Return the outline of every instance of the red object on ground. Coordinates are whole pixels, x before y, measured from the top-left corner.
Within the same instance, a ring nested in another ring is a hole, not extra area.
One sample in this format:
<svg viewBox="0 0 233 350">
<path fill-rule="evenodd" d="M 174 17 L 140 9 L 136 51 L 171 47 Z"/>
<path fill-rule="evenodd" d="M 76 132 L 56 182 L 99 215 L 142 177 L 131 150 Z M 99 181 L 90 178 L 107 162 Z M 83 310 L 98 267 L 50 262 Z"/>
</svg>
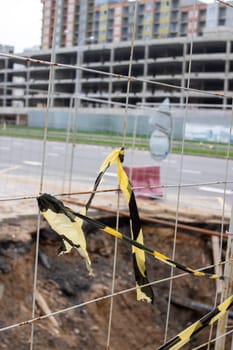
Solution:
<svg viewBox="0 0 233 350">
<path fill-rule="evenodd" d="M 134 192 L 136 196 L 140 196 L 154 198 L 160 198 L 164 195 L 163 194 L 162 188 L 153 186 L 160 186 L 160 167 L 158 166 L 148 166 L 144 167 L 124 167 L 124 169 L 126 173 L 127 174 L 131 184 L 134 189 Z"/>
</svg>

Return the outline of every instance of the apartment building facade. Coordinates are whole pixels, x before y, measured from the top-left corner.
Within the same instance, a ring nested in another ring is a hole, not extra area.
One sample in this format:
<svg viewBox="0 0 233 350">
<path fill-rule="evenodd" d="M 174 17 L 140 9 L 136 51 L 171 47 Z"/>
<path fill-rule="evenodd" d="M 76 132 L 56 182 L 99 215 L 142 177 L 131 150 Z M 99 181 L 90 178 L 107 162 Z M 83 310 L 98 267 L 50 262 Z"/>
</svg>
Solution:
<svg viewBox="0 0 233 350">
<path fill-rule="evenodd" d="M 56 9 L 56 0 L 41 0 L 43 4 L 42 34 L 41 47 L 45 49 L 52 47 L 53 32 L 55 35 L 55 47 L 63 47 L 80 45 L 85 43 L 92 37 L 94 8 L 95 0 L 58 0 L 58 5 Z"/>
<path fill-rule="evenodd" d="M 233 27 L 233 8 L 220 3 L 214 3 L 208 4 L 198 1 L 194 4 L 192 0 L 139 0 L 137 6 L 135 15 L 135 1 L 97 0 L 58 0 L 57 17 L 57 21 L 55 22 L 55 0 L 41 0 L 43 4 L 42 49 L 51 48 L 52 44 L 52 38 L 55 24 L 55 36 L 56 47 L 67 47 L 92 43 L 101 43 L 129 41 L 132 37 L 132 31 L 134 30 L 136 40 L 151 40 L 157 38 L 162 38 L 186 36 L 196 36 L 201 35 L 206 28 L 213 28 L 217 26 L 222 26 Z"/>
</svg>

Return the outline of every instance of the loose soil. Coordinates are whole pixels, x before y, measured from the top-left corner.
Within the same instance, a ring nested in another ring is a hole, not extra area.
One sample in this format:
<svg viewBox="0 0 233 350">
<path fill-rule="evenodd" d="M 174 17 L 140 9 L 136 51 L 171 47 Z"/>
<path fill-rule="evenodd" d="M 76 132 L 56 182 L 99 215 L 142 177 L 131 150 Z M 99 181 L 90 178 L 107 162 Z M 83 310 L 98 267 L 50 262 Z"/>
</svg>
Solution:
<svg viewBox="0 0 233 350">
<path fill-rule="evenodd" d="M 51 311 L 55 311 L 107 295 L 111 293 L 114 246 L 114 238 L 93 229 L 90 225 L 86 227 L 88 250 L 91 258 L 94 276 L 90 277 L 83 261 L 75 250 L 68 254 L 58 256 L 57 251 L 60 245 L 59 237 L 50 229 L 46 223 L 42 222 L 40 236 L 39 260 L 38 269 L 38 291 L 44 298 Z M 37 221 L 36 217 L 21 217 L 16 219 L 9 219 L 0 223 L 0 295 L 1 311 L 0 328 L 30 319 L 32 314 L 32 298 L 36 233 Z M 114 297 L 112 319 L 110 346 L 108 350 L 150 350 L 155 349 L 164 342 L 164 335 L 170 282 L 164 281 L 153 285 L 155 299 L 153 305 L 136 301 L 134 290 Z M 106 349 L 109 317 L 110 299 L 106 299 L 62 313 L 55 317 L 55 321 L 51 319 L 40 320 L 34 323 L 34 350 L 57 349 L 101 350 Z M 213 264 L 211 238 L 178 232 L 176 246 L 176 260 L 181 263 L 196 268 Z M 215 295 L 215 281 L 186 275 L 173 281 L 172 295 L 181 298 L 187 298 L 213 306 Z M 121 291 L 135 286 L 131 255 L 131 248 L 124 242 L 118 241 L 115 287 L 115 291 Z M 145 244 L 171 257 L 173 246 L 174 230 L 145 224 L 144 229 Z M 205 311 L 194 311 L 171 303 L 169 326 L 167 338 L 172 337 L 205 314 Z M 19 350 L 29 349 L 31 325 L 25 325 L 0 332 L 0 349 Z M 157 281 L 170 276 L 171 268 L 147 255 L 147 268 L 150 281 Z M 209 339 L 209 328 L 202 331 L 187 345 L 182 349 L 191 349 Z M 128 221 L 123 218 L 120 222 L 120 232 L 129 233 Z M 36 316 L 44 315 L 41 306 L 36 304 Z M 101 219 L 114 227 L 114 218 L 105 218 Z M 174 274 L 181 273 L 175 269 Z"/>
</svg>

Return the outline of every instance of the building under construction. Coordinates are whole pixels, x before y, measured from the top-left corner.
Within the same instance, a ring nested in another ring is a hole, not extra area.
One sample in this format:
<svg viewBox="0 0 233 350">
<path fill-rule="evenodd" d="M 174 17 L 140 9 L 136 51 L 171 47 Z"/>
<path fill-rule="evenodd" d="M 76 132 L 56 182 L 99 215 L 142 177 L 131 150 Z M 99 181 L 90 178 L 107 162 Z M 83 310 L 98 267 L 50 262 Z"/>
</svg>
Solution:
<svg viewBox="0 0 233 350">
<path fill-rule="evenodd" d="M 68 109 L 72 104 L 72 99 L 76 96 L 81 97 L 81 107 L 90 109 L 108 107 L 113 109 L 124 105 L 127 88 L 130 60 L 134 2 L 90 1 L 60 0 L 56 9 L 54 0 L 43 0 L 42 48 L 39 50 L 25 51 L 22 55 L 32 60 L 22 60 L 9 56 L 0 56 L 0 104 L 3 116 L 27 115 L 29 109 L 42 108 L 46 105 L 49 79 L 49 62 L 51 58 L 52 32 L 55 32 L 55 61 L 58 65 L 55 69 L 52 85 L 53 96 L 51 102 L 51 108 Z M 175 0 L 166 1 L 168 7 L 165 9 L 163 1 L 139 0 L 136 13 L 135 39 L 133 52 L 129 101 L 130 105 L 148 105 L 157 106 L 166 98 L 170 99 L 170 104 L 182 106 L 186 97 L 185 87 L 189 87 L 189 103 L 195 108 L 215 106 L 221 108 L 231 104 L 231 98 L 233 87 L 233 22 L 229 20 L 233 8 L 215 4 L 197 3 L 195 11 L 188 1 L 179 2 Z M 164 22 L 163 15 L 170 20 Z M 126 36 L 126 26 L 129 31 Z M 189 37 L 192 29 L 192 38 Z M 11 47 L 8 53 L 12 53 Z"/>
</svg>

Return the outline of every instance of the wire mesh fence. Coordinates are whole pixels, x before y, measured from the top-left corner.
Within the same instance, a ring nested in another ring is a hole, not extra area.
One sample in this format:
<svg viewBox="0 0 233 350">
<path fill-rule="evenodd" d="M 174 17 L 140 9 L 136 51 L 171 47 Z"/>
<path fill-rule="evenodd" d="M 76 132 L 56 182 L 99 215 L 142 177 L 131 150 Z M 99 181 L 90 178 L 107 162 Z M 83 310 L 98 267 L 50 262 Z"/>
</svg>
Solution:
<svg viewBox="0 0 233 350">
<path fill-rule="evenodd" d="M 116 238 L 114 248 L 111 240 L 111 266 L 103 269 L 108 277 L 107 286 L 100 286 L 96 278 L 89 300 L 73 297 L 73 303 L 67 307 L 57 293 L 58 303 L 48 306 L 46 300 L 46 294 L 56 292 L 57 285 L 47 285 L 45 289 L 39 280 L 45 281 L 37 265 L 42 256 L 41 235 L 43 223 L 35 199 L 43 193 L 50 193 L 64 201 L 72 198 L 76 204 L 75 209 L 84 207 L 93 192 L 93 187 L 101 164 L 114 148 L 125 147 L 124 166 L 137 198 L 140 214 L 148 211 L 151 217 L 159 208 L 161 217 L 168 211 L 166 219 L 173 222 L 173 227 L 161 247 L 161 252 L 169 255 L 171 261 L 176 260 L 177 252 L 182 256 L 179 246 L 181 238 L 186 241 L 179 229 L 180 222 L 188 212 L 195 225 L 195 217 L 218 220 L 218 243 L 211 242 L 217 252 L 213 263 L 198 253 L 198 244 L 192 240 L 193 246 L 186 245 L 190 251 L 197 250 L 199 271 L 209 270 L 225 276 L 225 286 L 209 282 L 207 289 L 214 290 L 214 296 L 198 294 L 202 286 L 200 281 L 192 283 L 189 291 L 191 298 L 196 294 L 204 299 L 213 309 L 231 295 L 231 233 L 226 235 L 226 227 L 230 222 L 232 202 L 232 112 L 231 95 L 204 89 L 196 89 L 192 73 L 193 55 L 193 35 L 189 39 L 188 73 L 186 81 L 176 85 L 149 78 L 141 78 L 140 73 L 134 69 L 133 61 L 135 45 L 135 17 L 130 50 L 127 54 L 124 74 L 98 66 L 93 68 L 83 64 L 67 64 L 56 60 L 56 50 L 54 42 L 51 53 L 46 60 L 1 53 L 1 57 L 13 60 L 24 68 L 25 62 L 32 67 L 44 70 L 43 80 L 49 79 L 48 85 L 33 89 L 33 81 L 28 82 L 27 95 L 41 95 L 40 113 L 35 112 L 34 121 L 40 121 L 40 125 L 15 127 L 2 123 L 0 142 L 0 204 L 2 208 L 1 219 L 34 214 L 38 216 L 36 232 L 33 277 L 30 273 L 31 291 L 25 290 L 24 303 L 27 295 L 31 295 L 32 311 L 25 319 L 13 317 L 6 325 L 2 319 L 0 332 L 25 332 L 29 339 L 30 349 L 39 348 L 41 335 L 38 329 L 43 328 L 42 320 L 48 319 L 53 323 L 52 335 L 51 346 L 63 347 L 60 337 L 65 332 L 73 338 L 70 349 L 76 341 L 84 350 L 86 339 L 94 332 L 100 332 L 98 324 L 99 318 L 95 318 L 84 336 L 82 327 L 75 328 L 71 318 L 83 324 L 90 305 L 94 305 L 96 313 L 100 302 L 111 301 L 101 310 L 104 321 L 105 342 L 98 348 L 114 349 L 123 344 L 117 338 L 125 334 L 117 323 L 122 321 L 115 308 L 124 319 L 124 305 L 129 303 L 126 295 L 139 288 L 133 285 L 131 274 L 120 263 L 118 248 L 123 249 Z M 187 284 L 187 273 L 177 274 L 175 269 L 179 264 L 155 274 L 154 260 L 149 259 L 148 269 L 153 277 L 150 282 L 156 292 L 153 318 L 150 306 L 142 306 L 143 314 L 140 323 L 149 329 L 147 336 L 155 331 L 152 344 L 144 337 L 143 344 L 145 348 L 157 348 L 182 330 L 172 324 L 172 319 L 176 317 L 173 307 L 174 289 Z M 94 190 L 95 196 L 92 205 L 102 210 L 113 209 L 117 233 L 119 231 L 120 211 L 127 209 L 127 203 L 120 194 L 116 163 L 111 166 L 102 179 L 101 187 Z M 204 335 L 197 336 L 195 344 L 191 342 L 188 348 L 224 349 L 222 339 L 227 335 L 226 350 L 230 345 L 231 323 L 226 323 Z M 151 95 L 165 95 L 168 91 L 175 95 L 178 90 L 183 92 L 183 104 L 172 108 L 166 103 L 133 103 L 143 84 L 149 86 Z M 101 85 L 103 98 L 95 97 L 94 84 L 92 93 L 80 90 L 81 73 L 90 79 L 116 80 L 120 86 L 115 85 L 115 99 L 107 96 L 109 85 Z M 59 112 L 59 102 L 65 96 L 62 87 L 58 88 L 58 81 L 63 69 L 68 70 L 72 80 L 76 75 L 76 91 L 67 94 L 66 113 Z M 197 93 L 218 98 L 219 103 L 213 116 L 212 110 L 199 113 L 193 99 Z M 192 333 L 186 333 L 160 349 L 176 349 L 181 348 L 180 339 L 192 338 Z M 199 324 L 201 329 L 217 320 L 218 309 L 207 321 Z M 117 273 L 126 273 L 131 282 L 130 287 L 119 280 Z M 95 113 L 83 114 L 84 103 L 89 107 L 95 105 Z M 131 311 L 132 319 L 140 315 L 134 311 L 137 307 L 134 302 Z M 133 340 L 124 349 L 138 348 Z M 190 311 L 182 322 L 186 327 L 189 323 Z M 66 323 L 66 331 L 61 327 L 66 317 L 70 319 Z M 66 280 L 66 271 L 60 271 L 61 279 Z M 153 321 L 150 325 L 145 320 L 147 313 Z M 36 303 L 43 310 L 43 315 L 38 314 Z M 162 333 L 157 334 L 159 317 Z M 160 290 L 167 295 L 165 299 L 160 298 Z M 125 92 L 121 91 L 121 82 L 125 83 Z M 228 253 L 226 253 L 226 236 L 228 236 Z M 221 110 L 223 100 L 229 103 Z M 166 247 L 166 239 L 171 241 L 170 247 Z M 93 248 L 93 243 L 89 237 L 87 242 Z M 159 312 L 162 302 L 165 312 Z M 218 306 L 224 314 L 227 308 Z M 124 250 L 124 255 L 132 255 L 129 251 Z M 82 274 L 82 282 L 89 277 Z M 136 339 L 137 328 L 132 330 Z M 219 123 L 219 110 L 223 115 Z M 135 16 L 138 4 L 135 0 Z M 60 1 L 56 1 L 57 12 Z M 111 116 L 107 110 L 111 105 Z M 60 128 L 55 128 L 57 120 Z M 27 325 L 32 325 L 29 333 Z M 58 105 L 54 109 L 54 100 Z M 154 69 L 150 66 L 151 75 Z M 6 90 L 13 88 L 7 85 Z M 103 106 L 103 111 L 97 107 Z M 165 283 L 166 289 L 161 288 Z M 114 321 L 116 313 L 118 318 Z"/>
</svg>

